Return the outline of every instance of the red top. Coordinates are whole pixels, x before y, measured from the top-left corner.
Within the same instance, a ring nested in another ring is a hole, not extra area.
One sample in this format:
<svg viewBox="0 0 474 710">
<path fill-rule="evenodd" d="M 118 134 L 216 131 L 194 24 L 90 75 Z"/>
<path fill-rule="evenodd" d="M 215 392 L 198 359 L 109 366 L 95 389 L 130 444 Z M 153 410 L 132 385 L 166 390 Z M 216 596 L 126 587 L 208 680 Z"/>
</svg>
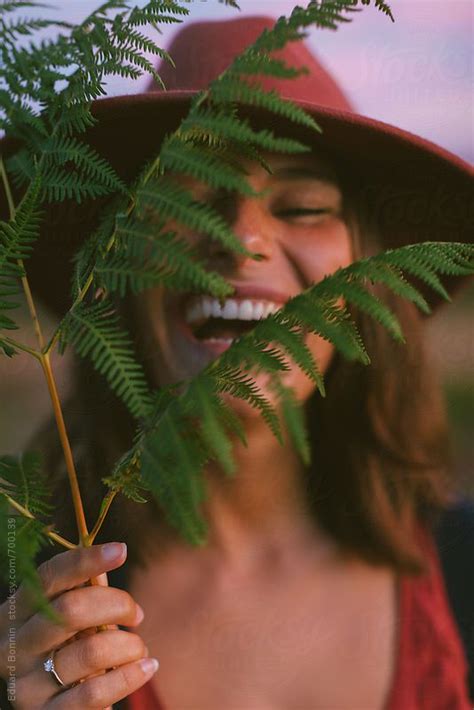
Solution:
<svg viewBox="0 0 474 710">
<path fill-rule="evenodd" d="M 467 681 L 468 665 L 456 626 L 450 609 L 438 555 L 432 536 L 420 529 L 420 542 L 430 566 L 430 573 L 419 577 L 403 576 L 399 577 L 398 618 L 398 652 L 391 689 L 383 710 L 472 710 L 473 705 L 468 700 Z M 150 681 L 127 698 L 129 710 L 176 710 L 165 707 L 156 694 Z"/>
</svg>

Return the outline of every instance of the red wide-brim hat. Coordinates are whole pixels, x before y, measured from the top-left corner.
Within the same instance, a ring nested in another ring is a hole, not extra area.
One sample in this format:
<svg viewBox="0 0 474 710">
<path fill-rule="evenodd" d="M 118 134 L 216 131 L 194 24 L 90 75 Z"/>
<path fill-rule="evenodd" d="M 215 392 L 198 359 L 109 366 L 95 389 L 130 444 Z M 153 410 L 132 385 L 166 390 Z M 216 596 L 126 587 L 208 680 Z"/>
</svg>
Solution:
<svg viewBox="0 0 474 710">
<path fill-rule="evenodd" d="M 277 134 L 291 135 L 333 160 L 343 188 L 347 186 L 363 206 L 370 223 L 375 224 L 385 249 L 423 241 L 473 242 L 473 168 L 463 160 L 429 141 L 390 125 L 355 113 L 340 87 L 302 41 L 290 43 L 276 55 L 292 66 L 308 68 L 308 73 L 292 80 L 261 79 L 265 89 L 274 89 L 306 110 L 322 128 L 321 135 L 262 110 L 243 106 L 243 112 L 256 127 L 272 128 Z M 233 20 L 193 23 L 180 30 L 168 50 L 177 68 L 164 62 L 157 68 L 168 90 L 164 91 L 156 84 L 151 84 L 144 93 L 107 98 L 95 101 L 91 110 L 99 122 L 82 137 L 111 163 L 124 180 L 131 182 L 145 162 L 158 152 L 163 137 L 173 131 L 187 114 L 191 99 L 229 66 L 235 56 L 255 40 L 264 29 L 272 27 L 275 20 L 265 17 L 246 17 Z M 56 313 L 64 312 L 70 305 L 71 256 L 96 224 L 103 201 L 79 205 L 69 202 L 49 206 L 39 245 L 26 265 L 33 291 Z M 445 277 L 444 284 L 451 295 L 465 279 Z M 425 291 L 426 298 L 432 307 L 436 307 L 441 299 L 432 291 Z M 5 214 L 7 206 L 0 201 L 0 211 Z"/>
</svg>

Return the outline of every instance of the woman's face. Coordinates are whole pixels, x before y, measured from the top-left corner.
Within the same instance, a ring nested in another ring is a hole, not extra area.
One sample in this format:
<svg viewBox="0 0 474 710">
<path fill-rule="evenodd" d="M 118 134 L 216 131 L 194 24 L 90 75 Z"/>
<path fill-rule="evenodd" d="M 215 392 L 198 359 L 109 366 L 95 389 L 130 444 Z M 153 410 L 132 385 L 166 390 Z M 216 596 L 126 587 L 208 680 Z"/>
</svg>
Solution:
<svg viewBox="0 0 474 710">
<path fill-rule="evenodd" d="M 163 385 L 194 376 L 228 347 L 232 339 L 262 316 L 280 307 L 288 300 L 339 267 L 349 265 L 353 259 L 351 239 L 342 215 L 342 197 L 330 165 L 313 155 L 289 156 L 270 154 L 265 157 L 272 169 L 272 175 L 257 164 L 246 164 L 249 182 L 256 191 L 266 191 L 265 196 L 256 198 L 230 194 L 221 194 L 188 177 L 181 179 L 198 200 L 212 204 L 228 222 L 235 234 L 248 250 L 263 255 L 260 261 L 234 253 L 207 237 L 202 237 L 179 225 L 168 225 L 196 247 L 209 268 L 224 276 L 237 289 L 222 305 L 211 297 L 152 288 L 139 295 L 138 304 L 147 365 L 156 385 Z M 315 386 L 293 362 L 291 368 L 284 376 L 284 383 L 292 387 L 300 401 L 307 400 Z M 313 334 L 307 334 L 307 343 L 322 372 L 326 372 L 333 353 L 333 345 Z M 269 377 L 264 373 L 257 376 L 257 384 L 265 389 Z M 241 402 L 236 407 L 249 408 Z M 273 394 L 264 390 L 271 400 Z"/>
</svg>

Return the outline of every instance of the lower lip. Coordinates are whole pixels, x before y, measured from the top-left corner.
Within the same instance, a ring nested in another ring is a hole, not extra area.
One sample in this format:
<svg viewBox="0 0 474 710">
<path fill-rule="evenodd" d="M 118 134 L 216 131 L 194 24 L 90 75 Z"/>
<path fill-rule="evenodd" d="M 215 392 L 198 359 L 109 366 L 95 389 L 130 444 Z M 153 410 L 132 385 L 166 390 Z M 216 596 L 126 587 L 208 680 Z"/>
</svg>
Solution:
<svg viewBox="0 0 474 710">
<path fill-rule="evenodd" d="M 196 340 L 196 342 L 210 352 L 214 354 L 219 355 L 224 352 L 232 345 L 232 340 L 231 342 L 215 339 L 217 340 Z"/>
</svg>

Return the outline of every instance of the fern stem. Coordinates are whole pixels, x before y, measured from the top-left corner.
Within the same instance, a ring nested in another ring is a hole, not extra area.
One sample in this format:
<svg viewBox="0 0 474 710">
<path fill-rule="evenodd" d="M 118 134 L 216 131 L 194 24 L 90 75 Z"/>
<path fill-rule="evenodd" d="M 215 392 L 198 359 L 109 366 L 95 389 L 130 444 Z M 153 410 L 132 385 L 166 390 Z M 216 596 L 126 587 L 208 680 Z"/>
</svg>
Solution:
<svg viewBox="0 0 474 710">
<path fill-rule="evenodd" d="M 24 344 L 17 341 L 12 338 L 8 337 L 4 337 L 3 340 L 14 348 L 28 353 L 34 357 L 39 360 L 41 359 L 41 353 L 35 349 L 31 348 Z"/>
<path fill-rule="evenodd" d="M 97 519 L 91 531 L 88 536 L 88 543 L 92 545 L 104 521 L 110 507 L 118 491 L 116 490 L 109 490 L 102 501 L 101 510 Z"/>
<path fill-rule="evenodd" d="M 2 156 L 0 156 L 0 174 L 1 174 L 6 196 L 10 214 L 10 218 L 14 220 L 15 214 L 15 207 L 5 167 Z"/>
<path fill-rule="evenodd" d="M 44 346 L 44 340 L 41 328 L 28 280 L 25 274 L 21 279 L 22 286 L 24 291 L 28 307 L 33 323 L 35 332 L 41 350 Z M 3 159 L 0 155 L 0 172 L 9 208 L 10 219 L 14 221 L 16 214 L 16 210 L 8 178 L 3 160 Z M 22 259 L 17 262 L 23 273 L 25 273 L 25 271 Z"/>
<path fill-rule="evenodd" d="M 77 525 L 82 544 L 86 544 L 88 533 L 86 520 L 79 488 L 78 480 L 71 448 L 66 429 L 61 406 L 55 381 L 50 362 L 49 354 L 42 354 L 40 360 L 46 379 L 51 399 L 60 439 L 65 459 Z"/>
<path fill-rule="evenodd" d="M 49 529 L 50 526 L 45 526 L 43 531 L 46 535 L 59 544 L 68 549 L 74 549 L 78 546 L 76 544 L 71 542 L 65 538 L 60 535 Z M 30 519 L 36 520 L 35 516 L 31 512 L 29 509 L 23 506 L 12 498 L 7 494 L 3 494 L 10 505 L 24 516 Z"/>
<path fill-rule="evenodd" d="M 44 346 L 44 339 L 36 308 L 32 295 L 28 280 L 25 274 L 21 279 L 22 286 L 24 291 L 28 307 L 40 349 L 41 351 Z M 24 271 L 23 262 L 18 260 L 19 267 Z"/>
</svg>

